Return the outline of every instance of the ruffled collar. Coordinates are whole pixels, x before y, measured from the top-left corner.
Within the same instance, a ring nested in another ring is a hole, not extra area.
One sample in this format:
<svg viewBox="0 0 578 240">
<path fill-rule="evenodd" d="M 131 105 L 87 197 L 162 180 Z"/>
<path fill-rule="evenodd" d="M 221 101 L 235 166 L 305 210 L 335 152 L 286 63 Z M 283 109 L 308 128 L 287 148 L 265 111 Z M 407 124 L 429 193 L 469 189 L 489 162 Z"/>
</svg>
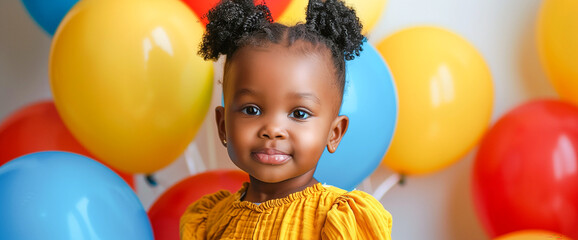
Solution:
<svg viewBox="0 0 578 240">
<path fill-rule="evenodd" d="M 301 191 L 293 193 L 283 198 L 273 199 L 257 204 L 247 201 L 242 201 L 240 200 L 245 193 L 250 183 L 245 182 L 240 190 L 235 193 L 235 199 L 231 206 L 234 208 L 246 208 L 254 211 L 261 212 L 271 208 L 273 208 L 288 204 L 299 199 L 307 197 L 315 193 L 326 190 L 322 183 L 318 183 L 312 186 L 308 187 Z"/>
</svg>

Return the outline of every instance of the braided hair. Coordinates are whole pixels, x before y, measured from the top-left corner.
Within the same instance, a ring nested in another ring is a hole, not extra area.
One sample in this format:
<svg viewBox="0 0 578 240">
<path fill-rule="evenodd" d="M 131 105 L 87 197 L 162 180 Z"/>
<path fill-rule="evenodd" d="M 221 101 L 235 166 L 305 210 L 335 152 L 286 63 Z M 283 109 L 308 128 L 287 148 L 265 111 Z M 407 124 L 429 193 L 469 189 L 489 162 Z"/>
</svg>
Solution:
<svg viewBox="0 0 578 240">
<path fill-rule="evenodd" d="M 267 6 L 263 3 L 257 5 L 251 0 L 222 0 L 219 4 L 208 12 L 205 16 L 209 21 L 198 53 L 206 60 L 216 60 L 222 55 L 226 55 L 230 59 L 237 50 L 245 46 L 264 46 L 271 43 L 279 44 L 284 42 L 290 46 L 296 41 L 300 40 L 308 42 L 314 47 L 324 47 L 330 50 L 337 77 L 340 92 L 342 95 L 345 83 L 345 61 L 354 59 L 363 50 L 361 45 L 366 38 L 361 34 L 362 26 L 354 10 L 348 7 L 341 0 L 310 0 L 306 12 L 306 22 L 297 24 L 293 26 L 287 26 L 274 22 Z"/>
</svg>

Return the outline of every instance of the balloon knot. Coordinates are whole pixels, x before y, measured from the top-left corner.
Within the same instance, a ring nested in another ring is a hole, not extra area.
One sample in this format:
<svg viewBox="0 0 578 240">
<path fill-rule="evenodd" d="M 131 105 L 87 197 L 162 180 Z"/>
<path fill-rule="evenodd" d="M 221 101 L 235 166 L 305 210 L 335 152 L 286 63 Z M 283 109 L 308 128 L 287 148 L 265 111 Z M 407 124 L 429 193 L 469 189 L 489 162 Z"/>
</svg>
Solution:
<svg viewBox="0 0 578 240">
<path fill-rule="evenodd" d="M 145 177 L 146 180 L 149 185 L 153 187 L 156 187 L 158 184 L 153 174 L 147 174 Z"/>
<path fill-rule="evenodd" d="M 404 186 L 406 182 L 406 175 L 404 174 L 400 174 L 400 178 L 398 183 L 400 186 Z"/>
</svg>

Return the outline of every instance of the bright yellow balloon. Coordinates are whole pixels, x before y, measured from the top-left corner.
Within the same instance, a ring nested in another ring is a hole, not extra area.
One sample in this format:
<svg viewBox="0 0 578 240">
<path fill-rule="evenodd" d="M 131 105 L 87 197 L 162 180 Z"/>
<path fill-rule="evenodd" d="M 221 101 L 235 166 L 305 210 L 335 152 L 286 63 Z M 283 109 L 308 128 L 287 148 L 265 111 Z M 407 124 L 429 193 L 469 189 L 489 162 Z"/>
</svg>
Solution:
<svg viewBox="0 0 578 240">
<path fill-rule="evenodd" d="M 571 240 L 570 238 L 566 237 L 561 234 L 540 230 L 521 230 L 523 231 L 518 231 L 503 235 L 494 239 L 495 240 Z"/>
<path fill-rule="evenodd" d="M 207 112 L 212 92 L 212 63 L 205 61 L 196 54 L 203 32 L 203 27 L 186 5 L 176 0 L 82 0 L 65 17 L 54 36 L 50 56 L 50 80 L 55 103 L 62 118 L 75 137 L 89 150 L 99 158 L 120 170 L 133 173 L 150 173 L 172 163 L 193 139 Z"/>
<path fill-rule="evenodd" d="M 546 71 L 548 77 L 561 98 L 578 105 L 578 1 L 574 0 L 545 0 L 542 6 L 538 17 L 537 26 L 537 44 L 541 61 Z"/>
<path fill-rule="evenodd" d="M 377 47 L 389 66 L 397 89 L 399 106 L 398 111 L 398 121 L 391 145 L 382 162 L 401 174 L 424 174 L 439 170 L 457 161 L 476 145 L 487 128 L 491 117 L 493 101 L 493 85 L 490 71 L 483 58 L 473 46 L 464 39 L 449 31 L 435 27 L 415 27 L 400 31 L 383 40 Z"/>
<path fill-rule="evenodd" d="M 365 35 L 369 33 L 373 29 L 385 10 L 386 0 L 345 0 L 346 4 L 354 8 L 360 20 L 363 25 L 363 29 L 362 33 Z M 305 14 L 309 0 L 292 0 L 287 8 L 279 18 L 274 20 L 280 23 L 287 25 L 294 25 L 299 22 L 305 22 Z"/>
</svg>

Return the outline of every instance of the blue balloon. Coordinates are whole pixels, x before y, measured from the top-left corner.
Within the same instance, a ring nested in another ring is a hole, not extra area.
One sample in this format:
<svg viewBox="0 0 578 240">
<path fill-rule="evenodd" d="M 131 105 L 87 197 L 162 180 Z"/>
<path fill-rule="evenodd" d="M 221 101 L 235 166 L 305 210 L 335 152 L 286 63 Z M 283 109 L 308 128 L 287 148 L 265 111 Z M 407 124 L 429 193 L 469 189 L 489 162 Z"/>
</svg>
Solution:
<svg viewBox="0 0 578 240">
<path fill-rule="evenodd" d="M 397 95 L 393 79 L 388 67 L 379 53 L 369 43 L 364 43 L 362 55 L 346 63 L 346 83 L 343 101 L 340 114 L 349 116 L 349 126 L 336 152 L 332 154 L 325 150 L 319 162 L 314 176 L 320 182 L 339 187 L 346 190 L 352 190 L 374 171 L 378 167 L 390 144 L 397 121 Z"/>
<path fill-rule="evenodd" d="M 48 34 L 52 36 L 55 32 L 57 28 L 61 21 L 68 12 L 79 0 L 22 0 L 23 4 L 31 16 L 38 25 L 45 30 Z"/>
<path fill-rule="evenodd" d="M 15 159 L 0 167 L 0 238 L 13 240 L 44 239 L 153 239 L 152 229 L 146 213 L 139 200 L 131 188 L 114 172 L 98 162 L 83 156 L 71 153 L 53 151 L 32 153 Z"/>
</svg>

